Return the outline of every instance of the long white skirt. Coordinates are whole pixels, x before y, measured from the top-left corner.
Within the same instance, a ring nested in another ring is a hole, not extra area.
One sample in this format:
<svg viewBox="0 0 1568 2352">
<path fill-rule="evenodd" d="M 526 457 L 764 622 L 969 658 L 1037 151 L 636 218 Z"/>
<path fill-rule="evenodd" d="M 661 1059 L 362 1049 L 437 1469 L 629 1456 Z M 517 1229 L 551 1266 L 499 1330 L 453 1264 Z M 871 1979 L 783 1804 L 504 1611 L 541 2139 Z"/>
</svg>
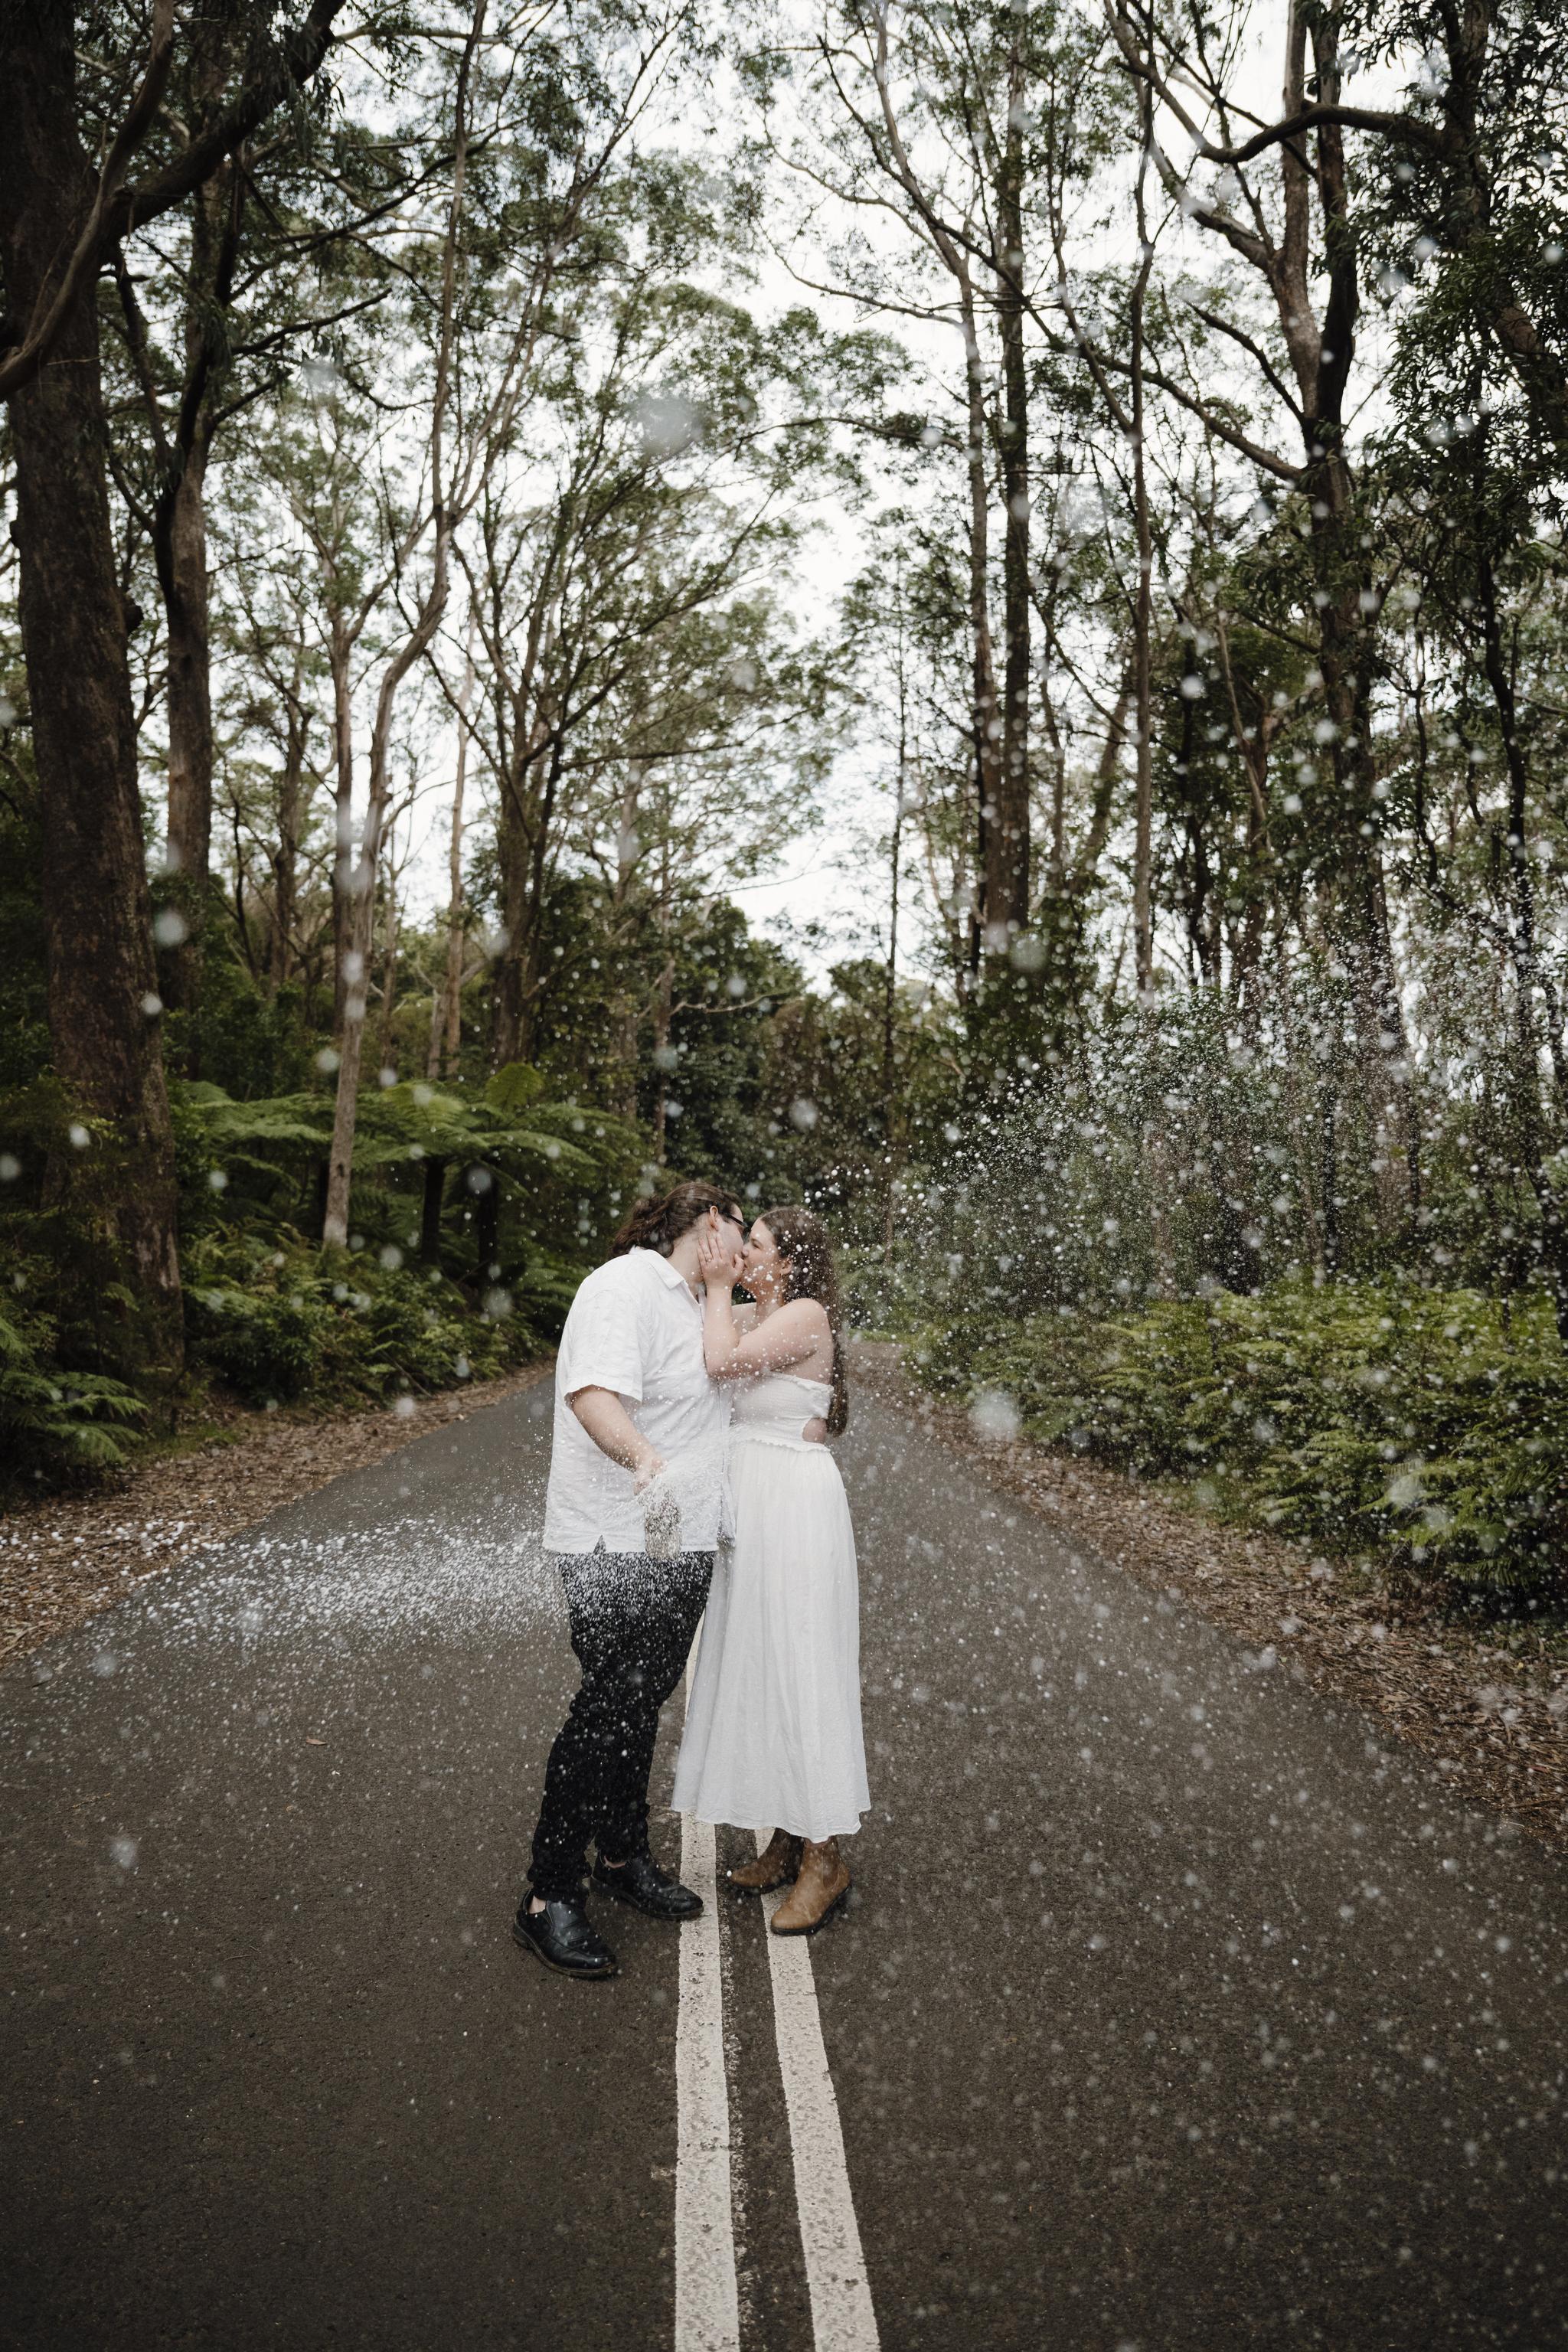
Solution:
<svg viewBox="0 0 1568 2352">
<path fill-rule="evenodd" d="M 708 1822 L 785 1831 L 816 1842 L 856 1832 L 869 1804 L 860 1712 L 858 1569 L 853 1528 L 837 1464 L 825 1446 L 783 1444 L 735 1433 L 730 1459 L 735 1541 L 718 1554 L 676 1773 L 674 1806 Z"/>
</svg>

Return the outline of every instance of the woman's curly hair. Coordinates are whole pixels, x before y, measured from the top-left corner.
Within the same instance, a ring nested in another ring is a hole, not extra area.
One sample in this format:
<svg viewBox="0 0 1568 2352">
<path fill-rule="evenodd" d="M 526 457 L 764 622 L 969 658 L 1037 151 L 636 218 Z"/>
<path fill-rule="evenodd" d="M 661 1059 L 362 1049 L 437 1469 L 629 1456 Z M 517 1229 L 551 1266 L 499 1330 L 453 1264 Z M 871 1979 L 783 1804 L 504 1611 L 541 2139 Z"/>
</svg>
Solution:
<svg viewBox="0 0 1568 2352">
<path fill-rule="evenodd" d="M 841 1328 L 841 1307 L 831 1244 L 826 1227 L 814 1213 L 804 1208 L 784 1205 L 763 1211 L 755 1222 L 766 1226 L 786 1266 L 784 1303 L 802 1297 L 820 1302 L 826 1311 L 833 1339 L 832 1402 L 826 1421 L 829 1435 L 840 1434 L 848 1418 L 848 1392 L 844 1369 Z"/>
</svg>

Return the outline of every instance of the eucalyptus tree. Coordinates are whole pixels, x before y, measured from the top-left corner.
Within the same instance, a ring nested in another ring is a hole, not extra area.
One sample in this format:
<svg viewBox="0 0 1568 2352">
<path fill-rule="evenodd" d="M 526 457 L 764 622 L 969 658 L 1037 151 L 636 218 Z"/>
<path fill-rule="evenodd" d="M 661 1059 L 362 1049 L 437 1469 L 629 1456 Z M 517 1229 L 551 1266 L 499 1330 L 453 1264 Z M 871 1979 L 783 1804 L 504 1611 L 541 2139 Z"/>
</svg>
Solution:
<svg viewBox="0 0 1568 2352">
<path fill-rule="evenodd" d="M 1405 573 L 1392 665 L 1404 705 L 1393 779 L 1411 839 L 1407 880 L 1432 924 L 1492 967 L 1493 1076 L 1500 1114 L 1488 1157 L 1505 1189 L 1525 1188 L 1513 1222 L 1533 1230 L 1533 1249 L 1568 1338 L 1568 1189 L 1561 1156 L 1568 1137 L 1568 893 L 1563 888 L 1568 819 L 1560 780 L 1568 737 L 1559 683 L 1568 642 L 1568 575 L 1561 533 L 1568 446 L 1552 436 L 1539 375 L 1496 331 L 1497 289 L 1490 274 L 1432 254 L 1407 273 L 1385 272 L 1395 337 L 1389 425 L 1380 436 L 1389 533 L 1399 541 Z"/>
<path fill-rule="evenodd" d="M 459 345 L 468 283 L 464 213 L 472 110 L 489 0 L 470 0 L 437 45 L 437 119 L 450 142 L 450 175 L 437 236 L 422 242 L 408 265 L 408 281 L 421 333 L 417 348 L 422 448 L 416 478 L 397 500 L 398 519 L 386 532 L 398 617 L 376 682 L 368 759 L 368 792 L 358 861 L 348 873 L 346 940 L 342 961 L 346 981 L 337 1034 L 337 1082 L 321 1236 L 324 1245 L 346 1246 L 378 874 L 391 790 L 393 734 L 399 690 L 430 648 L 442 621 L 448 593 L 453 529 L 475 493 L 477 445 L 462 446 Z M 426 538 L 430 545 L 421 577 L 414 566 Z"/>
<path fill-rule="evenodd" d="M 395 633 L 377 686 L 368 761 L 368 798 L 358 860 L 353 871 L 348 993 L 343 997 L 334 1132 L 322 1239 L 345 1242 L 374 891 L 386 800 L 392 719 L 398 690 L 431 651 L 446 612 L 454 547 L 466 521 L 537 413 L 542 347 L 574 283 L 589 283 L 606 259 L 600 213 L 617 209 L 623 163 L 662 79 L 701 32 L 693 0 L 661 0 L 583 19 L 552 5 L 490 25 L 487 0 L 456 9 L 437 49 L 434 112 L 451 152 L 449 185 L 437 236 L 411 240 L 404 261 L 422 381 L 423 457 L 405 532 L 392 534 L 403 631 Z M 428 531 L 429 552 L 416 589 L 412 563 Z"/>
<path fill-rule="evenodd" d="M 775 585 L 760 583 L 675 618 L 643 639 L 620 683 L 575 737 L 568 757 L 573 782 L 565 800 L 575 814 L 563 853 L 579 871 L 599 876 L 603 913 L 597 943 L 612 971 L 617 1086 L 629 1115 L 648 1068 L 670 1076 L 679 1057 L 670 1034 L 680 1012 L 676 979 L 723 894 L 768 874 L 815 822 L 814 790 L 827 768 L 835 680 L 820 647 L 795 632 Z M 669 1091 L 660 1083 L 653 1098 L 653 1159 L 665 1160 Z M 731 997 L 712 1008 L 720 1020 L 739 1008 Z"/>
<path fill-rule="evenodd" d="M 1100 138 L 1087 71 L 1096 37 L 1067 6 L 855 1 L 827 9 L 802 40 L 786 25 L 752 61 L 752 81 L 764 106 L 765 141 L 809 192 L 824 192 L 866 226 L 833 245 L 831 289 L 889 319 L 913 317 L 957 329 L 963 362 L 952 433 L 932 420 L 925 440 L 963 455 L 965 485 L 975 863 L 979 895 L 973 951 L 1001 960 L 1031 919 L 1031 411 L 1047 387 L 1027 333 L 1038 260 L 1028 247 L 1042 183 L 1082 184 Z M 774 80 L 793 68 L 806 100 L 804 130 L 770 105 Z M 869 232 L 890 218 L 907 242 L 891 258 Z M 994 613 L 993 524 L 1000 504 L 1000 632 Z"/>
<path fill-rule="evenodd" d="M 363 677 L 395 625 L 395 595 L 400 572 L 428 518 L 405 478 L 403 404 L 374 390 L 384 360 L 384 345 L 361 335 L 334 359 L 313 359 L 268 408 L 249 443 L 247 467 L 225 485 L 225 534 L 234 560 L 222 601 L 246 615 L 247 625 L 228 630 L 237 657 L 254 658 L 259 605 L 284 639 L 293 638 L 303 664 L 307 642 L 324 673 L 328 704 L 319 719 L 331 748 L 333 855 L 331 872 L 334 1039 L 341 1037 L 353 970 L 355 794 L 359 749 L 358 700 Z"/>
<path fill-rule="evenodd" d="M 232 76 L 166 143 L 164 98 L 189 38 L 169 0 L 131 9 L 85 7 L 68 0 L 9 0 L 0 18 L 0 242 L 6 304 L 0 393 L 9 404 L 30 725 L 43 813 L 50 1020 L 58 1074 L 73 1103 L 98 1126 L 92 1175 L 94 1213 L 117 1264 L 115 1296 L 129 1302 L 116 1352 L 173 1371 L 182 1354 L 173 1139 L 158 1027 L 149 894 L 143 861 L 125 606 L 117 572 L 102 454 L 108 439 L 100 347 L 98 281 L 132 231 L 183 206 L 279 107 L 308 88 L 327 57 L 342 0 L 320 0 L 282 21 L 273 5 L 236 8 L 244 34 Z"/>
<path fill-rule="evenodd" d="M 1190 18 L 1131 5 L 1107 10 L 1125 68 L 1149 100 L 1150 150 L 1165 191 L 1196 226 L 1253 275 L 1272 318 L 1255 322 L 1246 299 L 1221 284 L 1207 300 L 1194 292 L 1184 306 L 1195 330 L 1207 330 L 1211 355 L 1226 347 L 1254 376 L 1253 420 L 1242 425 L 1226 404 L 1224 381 L 1194 386 L 1180 360 L 1152 373 L 1162 393 L 1202 418 L 1205 431 L 1289 494 L 1312 552 L 1303 599 L 1315 614 L 1330 790 L 1316 796 L 1324 874 L 1342 898 L 1345 943 L 1363 966 L 1366 1022 L 1391 1062 L 1404 1055 L 1403 1024 L 1387 934 L 1377 841 L 1373 708 L 1380 586 L 1350 444 L 1363 301 L 1354 181 L 1343 127 L 1331 104 L 1313 110 L 1296 138 L 1257 145 L 1237 136 L 1237 125 L 1250 119 L 1239 90 L 1252 14 L 1239 3 L 1215 18 Z M 1283 114 L 1301 115 L 1310 86 L 1329 101 L 1337 100 L 1345 71 L 1343 16 L 1337 8 L 1289 7 L 1283 21 Z M 1183 163 L 1169 151 L 1173 136 L 1184 135 L 1194 153 Z M 1276 440 L 1264 421 L 1271 413 L 1286 429 Z"/>
<path fill-rule="evenodd" d="M 264 928 L 264 985 L 273 996 L 298 979 L 304 982 L 308 1027 L 310 1000 L 323 973 L 331 973 L 336 860 L 323 835 L 318 805 L 333 758 L 330 658 L 318 627 L 318 605 L 310 567 L 301 561 L 303 533 L 278 528 L 277 514 L 291 487 L 276 465 L 276 446 L 259 435 L 253 446 L 255 463 L 241 481 L 229 474 L 216 520 L 215 554 L 221 583 L 212 629 L 219 664 L 214 722 L 229 761 L 247 760 L 253 775 L 255 817 L 234 842 L 235 865 L 249 867 L 249 891 Z"/>
<path fill-rule="evenodd" d="M 444 967 L 433 997 L 426 1059 L 426 1078 L 432 1083 L 458 1074 L 461 1042 L 461 1007 L 468 945 L 463 856 L 467 823 L 466 783 L 472 743 L 470 725 L 474 696 L 473 633 L 471 620 L 465 636 L 461 672 L 455 700 L 456 757 L 448 828 L 448 892 Z"/>
<path fill-rule="evenodd" d="M 1291 7 L 1287 24 L 1289 60 L 1279 114 L 1269 122 L 1242 113 L 1207 131 L 1184 118 L 1199 155 L 1228 173 L 1276 153 L 1304 184 L 1314 152 L 1325 203 L 1342 207 L 1347 177 L 1360 218 L 1396 224 L 1419 257 L 1455 261 L 1467 309 L 1560 454 L 1568 443 L 1568 296 L 1561 266 L 1565 216 L 1562 159 L 1568 100 L 1562 68 L 1568 17 L 1563 0 L 1474 0 L 1458 8 L 1443 0 L 1348 0 L 1348 5 Z M 1399 104 L 1369 103 L 1350 94 L 1354 73 L 1372 64 L 1400 85 Z M 1192 54 L 1169 33 L 1171 60 L 1188 77 Z M 1212 100 L 1217 91 L 1205 69 L 1188 83 Z M 1363 152 L 1347 174 L 1344 133 L 1352 133 Z M 1310 42 L 1312 70 L 1296 66 Z M 1131 11 L 1116 10 L 1124 38 Z"/>
<path fill-rule="evenodd" d="M 109 459 L 118 492 L 153 551 L 163 616 L 167 785 L 161 992 L 168 1007 L 184 1013 L 186 1066 L 195 1069 L 214 765 L 208 482 L 215 457 L 261 403 L 276 400 L 303 358 L 324 351 L 344 323 L 383 302 L 394 283 L 378 253 L 378 237 L 441 164 L 440 155 L 372 133 L 360 114 L 382 95 L 363 67 L 341 78 L 337 110 L 291 108 L 227 156 L 181 212 L 134 231 L 113 263 L 117 299 L 104 307 L 118 388 Z M 223 13 L 196 16 L 167 94 L 171 115 L 188 121 L 247 68 L 245 22 Z"/>
<path fill-rule="evenodd" d="M 625 781 L 662 762 L 696 790 L 721 756 L 744 773 L 742 712 L 759 718 L 769 698 L 736 685 L 742 677 L 787 681 L 773 711 L 795 706 L 803 689 L 788 660 L 762 639 L 777 626 L 771 605 L 754 593 L 759 574 L 784 562 L 799 534 L 798 506 L 813 484 L 847 483 L 831 424 L 836 395 L 878 372 L 882 355 L 858 338 L 837 345 L 803 311 L 762 325 L 742 309 L 668 272 L 666 251 L 637 240 L 592 304 L 584 299 L 563 322 L 546 392 L 552 441 L 499 455 L 460 552 L 470 575 L 486 688 L 476 719 L 497 789 L 502 949 L 496 973 L 491 1056 L 498 1065 L 528 1055 L 535 1005 L 550 976 L 540 961 L 550 879 L 595 801 L 594 778 L 616 768 Z"/>
</svg>

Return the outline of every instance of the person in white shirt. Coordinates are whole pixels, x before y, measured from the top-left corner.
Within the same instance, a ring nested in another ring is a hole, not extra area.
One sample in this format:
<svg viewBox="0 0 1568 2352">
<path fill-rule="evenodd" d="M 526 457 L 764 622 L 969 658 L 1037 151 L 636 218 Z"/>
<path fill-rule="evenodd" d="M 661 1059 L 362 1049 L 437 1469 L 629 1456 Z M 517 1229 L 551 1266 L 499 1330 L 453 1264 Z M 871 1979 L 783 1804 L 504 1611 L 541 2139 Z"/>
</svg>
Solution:
<svg viewBox="0 0 1568 2352">
<path fill-rule="evenodd" d="M 514 1921 L 515 1940 L 557 1971 L 589 1980 L 616 1974 L 616 1958 L 587 1920 L 583 1886 L 589 1842 L 596 1847 L 592 1883 L 654 1917 L 679 1921 L 700 1912 L 701 1899 L 661 1871 L 649 1852 L 647 1787 L 660 1710 L 681 1674 L 707 1600 L 723 1516 L 727 1395 L 705 1370 L 699 1255 L 707 1240 L 734 1250 L 745 1240 L 745 1221 L 732 1195 L 718 1185 L 692 1181 L 640 1205 L 616 1237 L 611 1257 L 579 1286 L 560 1340 L 544 1542 L 562 1571 L 582 1682 L 550 1755 L 525 1896 Z"/>
</svg>

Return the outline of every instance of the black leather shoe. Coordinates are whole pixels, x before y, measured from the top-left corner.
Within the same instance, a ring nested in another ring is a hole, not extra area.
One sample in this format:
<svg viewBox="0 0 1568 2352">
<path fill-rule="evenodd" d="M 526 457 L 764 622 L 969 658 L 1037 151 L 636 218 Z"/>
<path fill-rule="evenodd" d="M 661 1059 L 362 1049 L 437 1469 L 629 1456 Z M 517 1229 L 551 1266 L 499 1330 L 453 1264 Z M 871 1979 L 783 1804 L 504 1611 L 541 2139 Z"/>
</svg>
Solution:
<svg viewBox="0 0 1568 2352">
<path fill-rule="evenodd" d="M 618 1974 L 616 1957 L 590 1926 L 582 1899 L 546 1900 L 542 1911 L 531 1913 L 526 1896 L 513 1922 L 512 1937 L 521 1948 L 531 1951 L 548 1968 L 574 1978 L 587 1979 L 609 1979 Z"/>
<path fill-rule="evenodd" d="M 703 1906 L 700 1896 L 660 1870 L 648 1853 L 631 1854 L 620 1867 L 610 1868 L 601 1856 L 595 1860 L 592 1874 L 594 1885 L 655 1919 L 679 1921 L 698 1916 Z"/>
</svg>

